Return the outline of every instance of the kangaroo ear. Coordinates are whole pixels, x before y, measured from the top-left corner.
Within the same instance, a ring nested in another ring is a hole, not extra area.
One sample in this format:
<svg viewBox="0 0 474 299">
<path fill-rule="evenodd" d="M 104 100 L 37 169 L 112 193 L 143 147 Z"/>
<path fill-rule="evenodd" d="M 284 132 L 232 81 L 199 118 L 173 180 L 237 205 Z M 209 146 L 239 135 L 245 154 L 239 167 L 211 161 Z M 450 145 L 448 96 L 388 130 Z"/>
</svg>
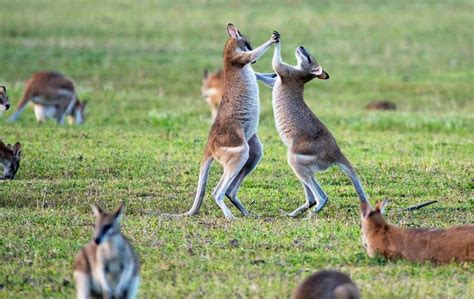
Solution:
<svg viewBox="0 0 474 299">
<path fill-rule="evenodd" d="M 241 38 L 240 32 L 238 30 L 233 24 L 229 23 L 228 22 L 227 28 L 227 32 L 229 36 L 237 40 Z"/>
<path fill-rule="evenodd" d="M 15 156 L 18 158 L 21 156 L 21 143 L 17 142 L 16 142 L 12 149 Z"/>
<path fill-rule="evenodd" d="M 206 79 L 208 78 L 209 72 L 207 69 L 204 69 L 203 74 L 203 78 Z"/>
<path fill-rule="evenodd" d="M 103 211 L 98 205 L 94 204 L 92 204 L 91 207 L 95 216 L 98 217 L 103 213 Z"/>
<path fill-rule="evenodd" d="M 124 208 L 125 207 L 123 202 L 114 210 L 113 214 L 115 219 L 116 220 L 120 221 L 123 214 Z"/>
<path fill-rule="evenodd" d="M 388 200 L 386 198 L 384 201 L 380 202 L 377 203 L 376 206 L 375 210 L 378 212 L 380 212 L 382 215 L 385 214 L 385 208 L 388 204 Z"/>
<path fill-rule="evenodd" d="M 9 149 L 3 142 L 0 138 L 0 149 L 5 150 L 5 149 Z"/>
<path fill-rule="evenodd" d="M 4 91 L 2 92 L 4 93 L 8 92 L 7 91 L 6 87 L 4 86 L 0 86 L 0 90 Z"/>
<path fill-rule="evenodd" d="M 323 70 L 321 74 L 316 76 L 318 77 L 317 78 L 322 80 L 326 80 L 330 78 L 329 77 L 328 73 Z"/>
<path fill-rule="evenodd" d="M 370 203 L 364 201 L 360 203 L 360 207 L 361 217 L 363 218 L 367 218 L 369 215 L 372 209 L 370 205 Z"/>
</svg>

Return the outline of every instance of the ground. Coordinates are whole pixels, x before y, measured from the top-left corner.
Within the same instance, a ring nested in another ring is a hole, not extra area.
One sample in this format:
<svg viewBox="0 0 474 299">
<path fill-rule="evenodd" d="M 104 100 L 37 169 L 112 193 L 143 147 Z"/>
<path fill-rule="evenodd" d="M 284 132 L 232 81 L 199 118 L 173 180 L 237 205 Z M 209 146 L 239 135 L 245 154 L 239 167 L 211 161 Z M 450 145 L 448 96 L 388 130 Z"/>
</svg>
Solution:
<svg viewBox="0 0 474 299">
<path fill-rule="evenodd" d="M 287 298 L 302 279 L 318 269 L 335 268 L 350 274 L 366 298 L 473 298 L 473 264 L 437 265 L 369 258 L 361 245 L 357 196 L 348 179 L 337 168 L 316 175 L 330 198 L 327 206 L 319 214 L 290 219 L 285 215 L 305 201 L 302 188 L 286 162 L 286 149 L 275 131 L 269 89 L 261 86 L 261 117 L 259 135 L 264 145 L 264 156 L 257 170 L 244 182 L 239 198 L 254 216 L 228 223 L 209 194 L 216 184 L 222 169 L 213 164 L 205 202 L 197 218 L 170 219 L 161 214 L 187 211 L 192 206 L 203 149 L 211 122 L 209 109 L 199 95 L 203 68 L 216 69 L 221 66 L 226 24 L 231 20 L 251 41 L 254 47 L 267 40 L 275 29 L 281 33 L 283 60 L 294 64 L 294 48 L 303 43 L 330 75 L 330 80 L 309 82 L 304 95 L 308 104 L 333 133 L 342 149 L 357 169 L 371 201 L 390 199 L 386 218 L 392 223 L 406 227 L 443 227 L 474 222 L 473 178 L 474 42 L 472 31 L 474 4 L 470 1 L 331 1 L 252 2 L 160 1 L 1 1 L 0 52 L 0 85 L 6 85 L 14 107 L 19 102 L 26 79 L 37 70 L 59 70 L 75 80 L 80 98 L 88 101 L 86 125 L 58 127 L 54 122 L 37 125 L 31 107 L 13 124 L 6 121 L 12 110 L 0 116 L 1 137 L 10 143 L 19 140 L 23 145 L 23 160 L 15 181 L 0 182 L 0 298 L 73 297 L 72 261 L 75 254 L 92 236 L 94 218 L 89 204 L 97 203 L 110 210 L 123 200 L 127 205 L 122 228 L 136 248 L 142 264 L 140 298 L 258 298 Z M 390 100 L 398 105 L 395 112 L 368 112 L 363 107 L 373 100 Z M 440 201 L 436 205 L 413 212 L 400 212 L 400 208 L 432 199 Z M 272 48 L 253 68 L 264 73 L 271 70 Z"/>
</svg>

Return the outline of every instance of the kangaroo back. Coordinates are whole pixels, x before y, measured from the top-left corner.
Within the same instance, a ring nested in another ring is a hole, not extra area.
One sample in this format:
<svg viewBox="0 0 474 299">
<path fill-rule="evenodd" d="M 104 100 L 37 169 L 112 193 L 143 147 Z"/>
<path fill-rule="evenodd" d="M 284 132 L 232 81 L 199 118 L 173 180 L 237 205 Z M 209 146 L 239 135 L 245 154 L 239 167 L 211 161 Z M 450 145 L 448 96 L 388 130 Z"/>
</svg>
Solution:
<svg viewBox="0 0 474 299">
<path fill-rule="evenodd" d="M 10 117 L 10 121 L 14 121 L 18 119 L 21 113 L 28 103 L 33 98 L 37 97 L 41 99 L 42 105 L 47 105 L 48 103 L 57 104 L 65 100 L 69 101 L 70 97 L 58 97 L 60 94 L 65 92 L 69 95 L 75 96 L 77 101 L 78 102 L 73 81 L 62 74 L 58 72 L 47 71 L 49 72 L 39 72 L 32 75 L 25 85 L 25 89 L 22 97 L 16 109 L 14 114 Z"/>
<path fill-rule="evenodd" d="M 456 226 L 444 229 L 440 229 L 436 228 L 432 229 L 423 228 L 413 229 L 404 229 L 388 224 L 383 217 L 383 211 L 387 203 L 387 200 L 376 205 L 374 210 L 365 202 L 361 202 L 361 210 L 363 242 L 369 256 L 380 254 L 389 259 L 396 259 L 401 258 L 417 262 L 428 261 L 439 263 L 460 262 L 474 261 L 474 225 Z"/>
</svg>

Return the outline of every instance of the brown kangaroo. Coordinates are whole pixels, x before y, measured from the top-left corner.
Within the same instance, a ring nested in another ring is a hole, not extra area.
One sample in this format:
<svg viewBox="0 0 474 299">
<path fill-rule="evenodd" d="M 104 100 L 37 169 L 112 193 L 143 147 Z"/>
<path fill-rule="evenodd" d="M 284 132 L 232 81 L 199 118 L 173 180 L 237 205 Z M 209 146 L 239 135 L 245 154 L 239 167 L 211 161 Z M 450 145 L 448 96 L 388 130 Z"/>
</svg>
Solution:
<svg viewBox="0 0 474 299">
<path fill-rule="evenodd" d="M 57 72 L 40 72 L 32 75 L 32 77 L 26 82 L 24 94 L 14 114 L 10 117 L 9 121 L 16 121 L 29 101 L 32 101 L 34 105 L 35 115 L 38 122 L 46 121 L 49 117 L 57 120 L 58 124 L 63 124 L 65 116 L 69 116 L 70 123 L 82 124 L 84 121 L 85 102 L 81 102 L 77 97 L 73 81 L 62 74 Z"/>
<path fill-rule="evenodd" d="M 434 228 L 430 229 L 425 228 L 409 229 L 400 228 L 389 224 L 384 220 L 383 215 L 384 209 L 387 204 L 386 200 L 378 203 L 373 210 L 368 202 L 361 202 L 360 207 L 362 222 L 362 236 L 363 244 L 369 256 L 373 256 L 378 253 L 388 259 L 394 259 L 401 258 L 416 262 L 429 261 L 440 263 L 461 262 L 474 261 L 474 225 L 472 224 L 461 226 L 456 226 L 445 229 Z"/>
<path fill-rule="evenodd" d="M 227 219 L 236 219 L 224 202 L 224 196 L 228 197 L 244 216 L 250 215 L 248 211 L 240 202 L 237 197 L 238 190 L 243 180 L 258 165 L 263 153 L 262 146 L 257 136 L 257 130 L 259 119 L 259 91 L 256 76 L 250 64 L 257 61 L 271 46 L 279 41 L 279 34 L 275 31 L 269 40 L 256 49 L 252 49 L 248 40 L 238 30 L 233 24 L 228 24 L 227 31 L 229 36 L 224 49 L 224 92 L 219 110 L 210 131 L 200 172 L 198 186 L 193 206 L 185 215 L 193 215 L 197 214 L 204 198 L 206 184 L 211 163 L 215 159 L 223 166 L 224 170 L 222 177 L 213 193 L 213 197 Z"/>
<path fill-rule="evenodd" d="M 295 290 L 292 296 L 292 299 L 357 299 L 361 298 L 358 288 L 352 281 L 348 275 L 334 270 L 323 270 L 313 274 L 305 279 Z"/>
<path fill-rule="evenodd" d="M 315 205 L 314 212 L 319 212 L 325 205 L 328 198 L 320 185 L 314 177 L 315 172 L 322 171 L 333 165 L 339 166 L 349 177 L 352 182 L 361 201 L 367 202 L 367 197 L 355 170 L 349 161 L 342 153 L 333 135 L 308 107 L 304 100 L 304 84 L 315 78 L 325 80 L 329 79 L 329 75 L 325 72 L 312 55 L 302 46 L 297 47 L 295 53 L 298 65 L 292 66 L 284 63 L 281 58 L 281 43 L 277 43 L 274 49 L 274 54 L 272 63 L 273 69 L 278 75 L 274 84 L 272 95 L 272 101 L 276 126 L 281 138 L 288 148 L 288 162 L 303 186 L 306 197 L 305 203 L 289 214 L 293 218 Z"/>
<path fill-rule="evenodd" d="M 203 98 L 208 104 L 211 110 L 212 118 L 215 119 L 224 91 L 224 73 L 222 69 L 215 72 L 209 73 L 207 69 L 205 69 L 204 72 L 201 89 L 201 94 Z"/>
</svg>

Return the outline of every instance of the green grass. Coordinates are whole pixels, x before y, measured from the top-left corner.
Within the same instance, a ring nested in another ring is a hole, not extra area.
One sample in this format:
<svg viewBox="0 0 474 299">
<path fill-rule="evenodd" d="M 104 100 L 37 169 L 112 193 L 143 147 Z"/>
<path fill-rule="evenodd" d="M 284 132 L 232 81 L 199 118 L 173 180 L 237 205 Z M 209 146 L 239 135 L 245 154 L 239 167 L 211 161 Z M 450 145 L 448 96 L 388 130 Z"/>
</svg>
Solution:
<svg viewBox="0 0 474 299">
<path fill-rule="evenodd" d="M 122 229 L 137 249 L 142 263 L 140 298 L 287 298 L 302 278 L 321 268 L 334 268 L 347 272 L 360 287 L 365 298 L 473 298 L 473 264 L 436 265 L 368 258 L 361 246 L 357 198 L 347 178 L 334 168 L 317 176 L 331 200 L 319 215 L 290 220 L 283 215 L 304 202 L 303 190 L 286 162 L 286 149 L 275 131 L 269 89 L 261 88 L 261 122 L 259 134 L 264 146 L 264 158 L 255 172 L 245 181 L 239 197 L 250 211 L 261 216 L 228 223 L 208 193 L 198 218 L 168 219 L 159 213 L 184 212 L 191 206 L 197 182 L 200 160 L 210 124 L 209 110 L 200 97 L 201 70 L 220 67 L 227 21 L 233 21 L 255 46 L 266 40 L 275 29 L 281 33 L 283 59 L 293 64 L 296 45 L 305 44 L 329 73 L 332 79 L 307 84 L 306 101 L 333 132 L 346 155 L 358 169 L 371 200 L 391 199 L 387 220 L 406 227 L 440 227 L 474 222 L 473 178 L 474 68 L 473 2 L 467 1 L 330 1 L 255 2 L 251 4 L 237 2 L 177 1 L 0 1 L 2 17 L 0 29 L 0 84 L 6 85 L 14 105 L 20 99 L 24 83 L 34 71 L 49 69 L 59 70 L 76 80 L 80 97 L 89 101 L 86 124 L 80 127 L 59 127 L 52 123 L 37 125 L 30 107 L 16 124 L 6 123 L 10 110 L 0 118 L 3 139 L 23 142 L 23 162 L 15 180 L 0 184 L 0 298 L 73 297 L 72 261 L 75 253 L 91 238 L 93 217 L 89 204 L 97 202 L 109 210 L 123 200 L 128 203 Z M 368 102 L 384 98 L 398 104 L 397 112 L 368 112 L 363 109 Z M 433 199 L 440 200 L 437 205 L 410 213 L 398 212 L 398 208 Z M 271 49 L 254 67 L 259 71 L 270 71 Z M 207 190 L 214 188 L 222 170 L 214 164 Z"/>
</svg>

